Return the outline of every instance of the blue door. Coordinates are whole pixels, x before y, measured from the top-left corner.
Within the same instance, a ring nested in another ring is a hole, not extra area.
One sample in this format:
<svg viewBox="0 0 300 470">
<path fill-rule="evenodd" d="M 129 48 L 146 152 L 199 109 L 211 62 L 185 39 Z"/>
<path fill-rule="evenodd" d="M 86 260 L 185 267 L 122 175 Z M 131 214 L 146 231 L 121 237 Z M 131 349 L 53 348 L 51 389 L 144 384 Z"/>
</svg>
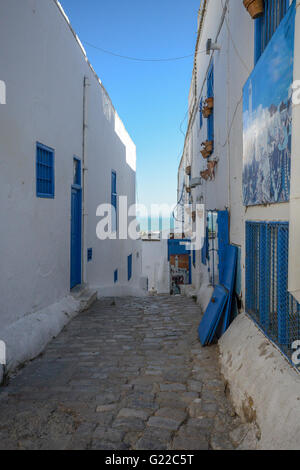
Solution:
<svg viewBox="0 0 300 470">
<path fill-rule="evenodd" d="M 81 255 L 82 251 L 81 244 L 82 235 L 81 234 L 82 212 L 82 195 L 81 188 L 77 188 L 72 185 L 71 196 L 71 289 L 77 285 L 81 284 Z"/>
</svg>

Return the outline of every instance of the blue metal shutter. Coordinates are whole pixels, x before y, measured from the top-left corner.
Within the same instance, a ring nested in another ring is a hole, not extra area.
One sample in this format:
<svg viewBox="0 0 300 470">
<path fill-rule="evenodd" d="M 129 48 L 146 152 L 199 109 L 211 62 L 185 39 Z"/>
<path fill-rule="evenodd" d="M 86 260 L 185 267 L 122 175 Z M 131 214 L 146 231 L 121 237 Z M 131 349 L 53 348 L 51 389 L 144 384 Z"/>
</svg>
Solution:
<svg viewBox="0 0 300 470">
<path fill-rule="evenodd" d="M 289 8 L 289 0 L 264 0 L 265 7 L 263 16 L 257 19 L 255 25 L 255 63 L 256 63 L 268 44 L 283 18 L 287 12 Z"/>
</svg>

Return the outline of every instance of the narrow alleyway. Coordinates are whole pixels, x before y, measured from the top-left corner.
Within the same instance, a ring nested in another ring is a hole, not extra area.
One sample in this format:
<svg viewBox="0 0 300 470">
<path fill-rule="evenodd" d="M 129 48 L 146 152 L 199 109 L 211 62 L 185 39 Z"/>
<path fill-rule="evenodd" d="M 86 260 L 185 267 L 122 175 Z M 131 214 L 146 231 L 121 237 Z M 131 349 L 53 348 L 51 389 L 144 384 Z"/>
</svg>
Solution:
<svg viewBox="0 0 300 470">
<path fill-rule="evenodd" d="M 171 450 L 232 449 L 237 446 L 236 436 L 240 434 L 241 425 L 224 393 L 224 386 L 219 371 L 217 347 L 202 349 L 197 338 L 197 328 L 200 320 L 199 307 L 191 300 L 180 297 L 159 296 L 140 299 L 107 299 L 96 302 L 90 310 L 78 316 L 65 329 L 48 347 L 44 354 L 21 370 L 0 393 L 0 449 L 104 449 Z"/>
</svg>

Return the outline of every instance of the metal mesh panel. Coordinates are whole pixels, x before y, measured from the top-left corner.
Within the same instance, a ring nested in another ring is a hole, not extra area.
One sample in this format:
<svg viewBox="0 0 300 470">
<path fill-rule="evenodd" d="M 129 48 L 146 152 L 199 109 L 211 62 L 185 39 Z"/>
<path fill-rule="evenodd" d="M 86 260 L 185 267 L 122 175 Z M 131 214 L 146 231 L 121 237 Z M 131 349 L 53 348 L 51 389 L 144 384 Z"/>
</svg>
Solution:
<svg viewBox="0 0 300 470">
<path fill-rule="evenodd" d="M 300 339 L 300 306 L 288 291 L 288 263 L 289 229 L 288 223 L 278 222 L 246 222 L 246 311 L 260 326 L 263 330 L 280 348 L 290 360 L 294 351 L 292 347 L 293 342 Z"/>
</svg>

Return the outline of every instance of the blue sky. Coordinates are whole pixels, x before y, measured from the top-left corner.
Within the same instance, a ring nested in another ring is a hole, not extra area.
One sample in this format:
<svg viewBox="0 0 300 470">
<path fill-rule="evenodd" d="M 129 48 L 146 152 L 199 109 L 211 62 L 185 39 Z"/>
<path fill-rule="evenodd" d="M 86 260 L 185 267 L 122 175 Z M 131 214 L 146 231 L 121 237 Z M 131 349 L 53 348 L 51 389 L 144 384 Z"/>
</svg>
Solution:
<svg viewBox="0 0 300 470">
<path fill-rule="evenodd" d="M 70 19 L 72 25 L 82 41 L 91 62 L 107 90 L 119 114 L 136 145 L 138 162 L 137 175 L 138 202 L 148 205 L 152 203 L 176 203 L 177 170 L 184 138 L 179 129 L 180 124 L 186 113 L 189 88 L 193 64 L 193 57 L 178 61 L 153 63 L 128 61 L 108 55 L 88 46 L 86 42 L 123 55 L 145 58 L 163 58 L 183 56 L 193 54 L 197 35 L 197 16 L 200 0 L 153 0 L 149 2 L 137 0 L 61 0 L 62 5 Z"/>
</svg>

